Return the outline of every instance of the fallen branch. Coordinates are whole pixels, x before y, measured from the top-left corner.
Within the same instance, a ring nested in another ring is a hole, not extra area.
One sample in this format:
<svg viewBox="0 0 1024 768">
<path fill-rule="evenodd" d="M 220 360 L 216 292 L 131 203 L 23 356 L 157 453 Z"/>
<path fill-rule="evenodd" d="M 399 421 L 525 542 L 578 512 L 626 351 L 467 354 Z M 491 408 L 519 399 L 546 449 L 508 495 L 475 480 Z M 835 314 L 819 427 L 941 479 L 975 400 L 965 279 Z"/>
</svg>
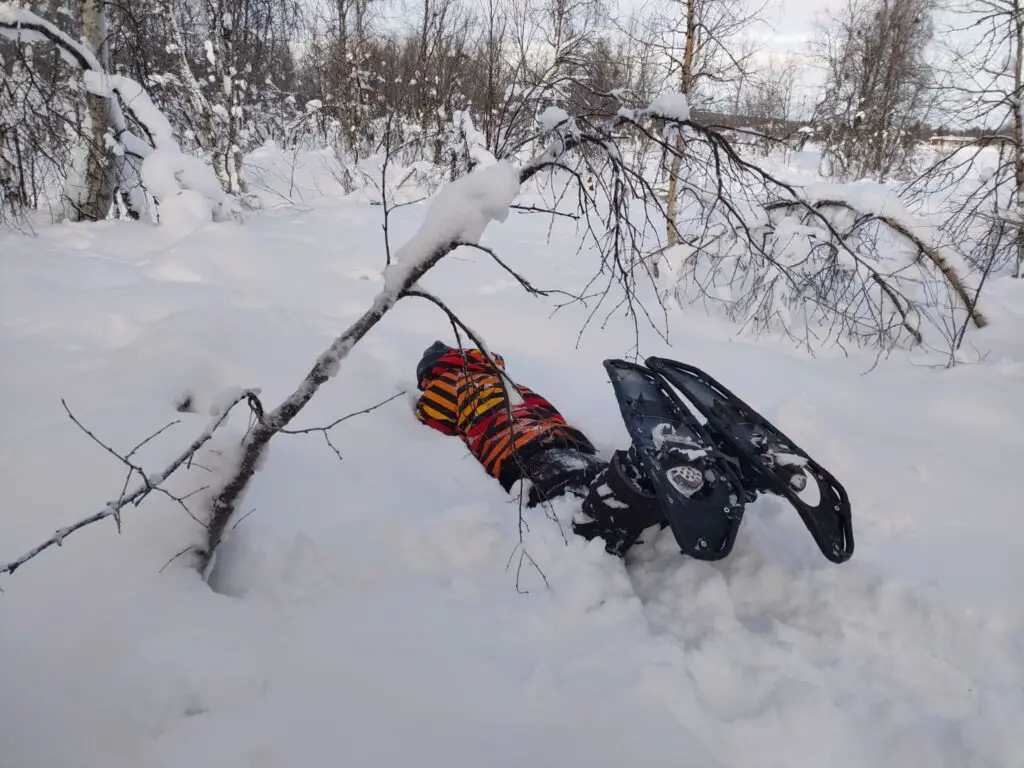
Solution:
<svg viewBox="0 0 1024 768">
<path fill-rule="evenodd" d="M 103 509 L 97 513 L 56 531 L 53 536 L 33 548 L 15 560 L 1 567 L 0 574 L 12 574 L 22 565 L 53 546 L 62 546 L 64 539 L 69 535 L 87 526 L 110 517 L 114 518 L 120 533 L 120 511 L 129 504 L 136 506 L 154 490 L 163 491 L 160 487 L 178 468 L 187 463 L 202 446 L 211 439 L 214 433 L 223 423 L 234 406 L 256 392 L 252 390 L 245 390 L 237 395 L 207 426 L 191 444 L 158 473 L 147 475 L 140 469 L 129 463 L 133 470 L 137 469 L 143 478 L 142 483 L 130 492 L 123 492 L 118 499 L 107 503 Z M 155 433 L 134 448 L 133 452 L 155 436 Z M 92 438 L 110 450 L 89 431 L 85 430 Z M 114 453 L 121 461 L 126 459 Z M 75 423 L 81 426 L 77 420 L 72 417 Z"/>
<path fill-rule="evenodd" d="M 821 211 L 803 197 L 796 187 L 753 163 L 744 159 L 719 131 L 690 119 L 664 116 L 643 109 L 632 112 L 620 112 L 611 123 L 631 126 L 654 145 L 660 146 L 667 156 L 676 157 L 681 152 L 669 139 L 655 135 L 642 123 L 649 118 L 666 125 L 673 125 L 678 130 L 688 129 L 704 140 L 711 151 L 715 180 L 715 204 L 729 212 L 727 217 L 743 232 L 744 238 L 760 257 L 774 264 L 788 280 L 793 281 L 793 277 L 788 270 L 774 260 L 768 251 L 758 245 L 757 240 L 743 216 L 724 191 L 723 176 L 727 168 L 731 168 L 761 182 L 766 189 L 774 189 L 786 192 L 791 199 L 781 202 L 804 210 L 833 236 L 836 247 L 843 251 L 867 274 L 868 278 L 894 306 L 904 328 L 918 345 L 923 343 L 923 338 L 908 310 L 912 303 L 892 286 L 873 264 L 855 251 Z M 583 141 L 591 141 L 589 137 L 583 137 Z"/>
<path fill-rule="evenodd" d="M 273 436 L 285 428 L 324 384 L 336 374 L 341 363 L 353 348 L 428 271 L 469 238 L 457 228 L 450 229 L 452 211 L 442 205 L 439 214 L 433 209 L 443 198 L 443 191 L 435 199 L 422 225 L 396 254 L 385 274 L 385 285 L 367 310 L 329 345 L 291 394 L 276 408 L 256 424 L 243 443 L 238 467 L 222 488 L 213 495 L 209 511 L 207 548 L 200 554 L 200 568 L 207 579 L 212 569 L 215 554 L 234 512 L 259 464 L 263 453 Z M 569 143 L 557 137 L 541 155 L 517 171 L 511 166 L 500 164 L 474 173 L 479 174 L 513 172 L 518 183 L 514 190 L 503 186 L 501 194 L 518 194 L 519 186 L 541 170 L 556 162 Z M 504 213 L 496 200 L 475 201 L 481 208 L 474 210 L 461 210 L 469 198 L 459 199 L 454 186 L 464 183 L 471 185 L 481 177 L 471 174 L 449 185 L 446 189 L 451 195 L 444 203 L 458 203 L 462 217 L 472 220 L 481 233 L 490 219 L 505 215 L 512 199 L 504 201 Z M 500 176 L 491 180 L 500 185 L 508 184 L 514 179 Z"/>
<path fill-rule="evenodd" d="M 858 225 L 862 226 L 872 221 L 878 221 L 884 224 L 907 240 L 936 267 L 949 284 L 963 304 L 971 321 L 978 328 L 983 328 L 988 325 L 988 319 L 977 309 L 976 302 L 970 296 L 967 288 L 954 268 L 938 249 L 926 243 L 906 225 L 893 217 L 875 213 L 860 211 L 847 201 L 835 199 L 827 199 L 814 202 L 816 208 L 834 207 L 846 210 L 859 216 Z M 768 205 L 767 210 L 773 210 L 803 206 L 795 201 L 778 201 Z"/>
</svg>

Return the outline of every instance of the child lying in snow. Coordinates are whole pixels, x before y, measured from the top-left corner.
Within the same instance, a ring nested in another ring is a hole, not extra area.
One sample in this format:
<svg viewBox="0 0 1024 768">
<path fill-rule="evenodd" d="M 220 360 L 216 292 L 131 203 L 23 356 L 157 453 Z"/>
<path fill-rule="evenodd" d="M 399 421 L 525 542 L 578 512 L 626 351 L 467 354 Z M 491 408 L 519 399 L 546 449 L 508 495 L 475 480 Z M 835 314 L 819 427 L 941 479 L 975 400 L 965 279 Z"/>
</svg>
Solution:
<svg viewBox="0 0 1024 768">
<path fill-rule="evenodd" d="M 583 499 L 582 510 L 590 520 L 573 523 L 574 532 L 588 539 L 603 537 L 608 551 L 622 556 L 644 529 L 663 521 L 656 498 L 629 474 L 624 451 L 616 452 L 610 464 L 597 456 L 595 447 L 580 430 L 570 425 L 548 400 L 524 386 L 515 384 L 502 374 L 506 366 L 501 355 L 493 354 L 493 364 L 480 349 L 456 349 L 437 341 L 425 351 L 417 367 L 417 382 L 422 393 L 415 412 L 421 422 L 445 434 L 460 437 L 483 467 L 508 492 L 518 480 L 528 482 L 528 507 L 569 493 Z"/>
</svg>

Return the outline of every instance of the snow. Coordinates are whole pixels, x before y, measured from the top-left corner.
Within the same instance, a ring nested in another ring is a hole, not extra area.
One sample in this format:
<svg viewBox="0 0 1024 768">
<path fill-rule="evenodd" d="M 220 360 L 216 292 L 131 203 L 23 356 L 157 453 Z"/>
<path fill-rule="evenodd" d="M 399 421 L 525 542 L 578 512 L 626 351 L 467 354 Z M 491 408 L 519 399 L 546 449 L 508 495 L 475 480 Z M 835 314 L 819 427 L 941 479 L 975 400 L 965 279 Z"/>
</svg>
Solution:
<svg viewBox="0 0 1024 768">
<path fill-rule="evenodd" d="M 690 118 L 690 109 L 686 95 L 681 93 L 667 92 L 661 94 L 652 101 L 646 110 L 649 114 L 672 120 L 685 121 Z"/>
<path fill-rule="evenodd" d="M 806 466 L 807 460 L 805 457 L 796 454 L 785 452 L 775 452 L 773 456 L 777 465 L 785 467 L 801 467 Z"/>
<path fill-rule="evenodd" d="M 542 133 L 548 133 L 553 131 L 560 127 L 567 127 L 570 123 L 571 119 L 569 115 L 563 108 L 552 105 L 547 107 L 538 115 L 537 119 L 539 127 Z"/>
<path fill-rule="evenodd" d="M 245 395 L 246 390 L 239 386 L 225 386 L 213 399 L 208 410 L 210 416 L 215 418 L 223 415 L 236 403 Z M 258 391 L 253 393 L 258 395 Z"/>
<path fill-rule="evenodd" d="M 445 246 L 458 242 L 476 244 L 491 221 L 505 222 L 509 209 L 520 191 L 519 172 L 510 161 L 504 160 L 476 169 L 442 188 L 433 198 L 422 223 L 414 235 L 395 254 L 394 261 L 386 270 L 385 291 L 395 292 L 403 286 L 409 274 Z"/>
<path fill-rule="evenodd" d="M 159 212 L 161 224 L 173 231 L 187 233 L 215 219 L 223 218 L 227 200 L 211 168 L 199 158 L 182 153 L 176 146 L 155 149 L 142 162 L 141 177 L 144 185 L 160 202 Z"/>
<path fill-rule="evenodd" d="M 673 765 L 681 768 L 961 766 L 1019 768 L 1024 750 L 1024 655 L 1019 464 L 1024 451 L 1024 284 L 997 278 L 987 287 L 992 325 L 972 338 L 984 357 L 949 370 L 864 352 L 812 357 L 780 338 L 753 339 L 695 307 L 669 310 L 671 346 L 641 328 L 640 353 L 680 359 L 706 369 L 765 414 L 844 482 L 853 502 L 857 552 L 842 567 L 825 562 L 789 505 L 766 497 L 749 506 L 733 554 L 708 564 L 681 557 L 670 533 L 649 532 L 624 563 L 570 533 L 573 503 L 526 511 L 521 548 L 518 503 L 480 470 L 461 443 L 418 424 L 405 397 L 331 430 L 341 462 L 317 434 L 276 436 L 218 559 L 209 588 L 177 553 L 202 540 L 201 529 L 172 500 L 155 496 L 122 512 L 123 534 L 108 520 L 69 537 L 2 580 L 0 752 L 4 766 L 102 768 L 373 766 Z M 311 183 L 298 206 L 269 206 L 247 221 L 174 232 L 133 221 L 42 227 L 34 239 L 0 232 L 0 356 L 5 363 L 0 424 L 0 560 L 6 562 L 119 494 L 126 469 L 69 422 L 59 398 L 102 439 L 123 452 L 172 420 L 181 420 L 135 456 L 150 474 L 167 465 L 243 387 L 258 387 L 268 409 L 292 392 L 315 358 L 384 289 L 381 209 L 360 199 L 319 196 Z M 507 360 L 511 378 L 547 396 L 609 456 L 627 440 L 601 360 L 628 355 L 635 340 L 629 319 L 615 316 L 576 339 L 589 308 L 528 295 L 485 254 L 467 247 L 421 279 Z M 402 206 L 390 215 L 400 271 L 446 238 L 479 238 L 538 285 L 580 289 L 597 267 L 570 220 L 505 215 L 511 199 L 540 203 L 503 162 L 474 173 L 425 204 Z M 356 347 L 291 428 L 318 426 L 408 389 L 419 354 L 436 338 L 454 341 L 446 317 L 426 301 L 401 301 Z M 251 419 L 239 403 L 191 468 L 172 477 L 168 488 L 185 494 L 218 478 Z M 192 412 L 175 410 L 187 393 Z"/>
<path fill-rule="evenodd" d="M 115 90 L 133 114 L 146 128 L 150 137 L 157 148 L 178 147 L 171 126 L 166 117 L 153 102 L 146 91 L 137 81 L 122 75 L 113 75 L 103 72 L 85 71 L 82 76 L 87 89 L 92 93 L 109 98 Z"/>
<path fill-rule="evenodd" d="M 463 143 L 469 157 L 475 164 L 488 165 L 495 163 L 497 158 L 487 149 L 487 139 L 485 134 L 476 127 L 469 110 L 455 110 L 452 119 L 453 126 L 457 129 L 458 135 Z M 451 147 L 456 154 L 460 153 L 461 148 Z"/>
<path fill-rule="evenodd" d="M 685 435 L 680 435 L 672 424 L 666 423 L 661 423 L 652 428 L 651 432 L 653 448 L 658 451 L 662 451 L 667 441 L 674 449 L 674 454 L 685 457 L 688 461 L 695 461 L 700 458 L 707 455 L 707 450 L 699 447 L 691 438 Z"/>
</svg>

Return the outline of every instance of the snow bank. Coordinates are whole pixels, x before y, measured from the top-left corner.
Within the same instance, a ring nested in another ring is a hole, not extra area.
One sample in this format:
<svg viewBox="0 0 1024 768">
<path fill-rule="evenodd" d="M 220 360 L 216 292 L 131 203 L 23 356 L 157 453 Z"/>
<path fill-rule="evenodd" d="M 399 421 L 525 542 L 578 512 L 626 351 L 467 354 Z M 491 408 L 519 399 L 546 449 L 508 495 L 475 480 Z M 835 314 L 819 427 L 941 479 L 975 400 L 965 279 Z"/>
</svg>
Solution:
<svg viewBox="0 0 1024 768">
<path fill-rule="evenodd" d="M 181 232 L 188 232 L 213 220 L 220 221 L 227 217 L 229 210 L 229 202 L 210 166 L 201 159 L 185 154 L 175 146 L 157 148 L 144 159 L 141 171 L 142 182 L 159 202 L 159 214 L 161 223 L 170 229 Z"/>
</svg>

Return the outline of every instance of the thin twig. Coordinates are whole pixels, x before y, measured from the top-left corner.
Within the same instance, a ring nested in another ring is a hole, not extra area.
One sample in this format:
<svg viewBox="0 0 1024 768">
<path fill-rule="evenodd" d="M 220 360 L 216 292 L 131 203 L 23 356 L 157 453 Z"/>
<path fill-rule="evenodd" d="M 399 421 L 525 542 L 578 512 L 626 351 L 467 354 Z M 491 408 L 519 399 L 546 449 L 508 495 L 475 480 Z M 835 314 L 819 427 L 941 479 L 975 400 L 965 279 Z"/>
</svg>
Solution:
<svg viewBox="0 0 1024 768">
<path fill-rule="evenodd" d="M 559 211 L 548 208 L 544 208 L 532 206 L 513 204 L 510 208 L 524 213 L 541 213 L 568 218 L 572 220 L 580 220 L 580 214 Z"/>
<path fill-rule="evenodd" d="M 194 545 L 188 545 L 173 556 L 159 569 L 158 573 L 161 573 L 175 561 L 179 558 L 191 551 L 196 551 L 197 547 Z"/>
<path fill-rule="evenodd" d="M 284 428 L 277 430 L 283 434 L 299 435 L 297 434 L 306 434 L 314 432 L 326 432 L 339 424 L 356 416 L 370 413 L 398 398 L 406 393 L 406 390 L 401 390 L 386 399 L 364 409 L 354 412 L 345 415 L 324 426 L 314 427 L 299 429 L 290 429 Z"/>
</svg>

